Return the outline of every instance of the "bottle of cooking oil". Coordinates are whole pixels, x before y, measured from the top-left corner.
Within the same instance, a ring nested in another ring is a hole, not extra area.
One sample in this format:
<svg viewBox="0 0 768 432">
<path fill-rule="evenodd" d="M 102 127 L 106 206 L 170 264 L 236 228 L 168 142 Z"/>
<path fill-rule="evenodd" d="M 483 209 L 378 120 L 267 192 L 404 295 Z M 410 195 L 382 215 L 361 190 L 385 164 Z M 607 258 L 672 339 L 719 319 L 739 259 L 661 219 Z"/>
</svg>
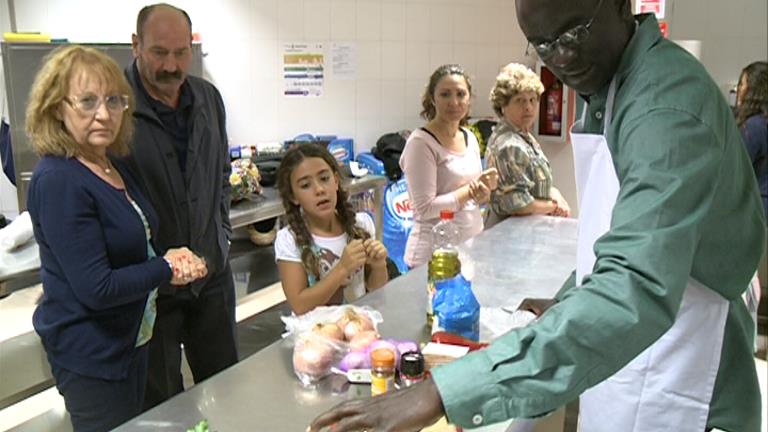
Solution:
<svg viewBox="0 0 768 432">
<path fill-rule="evenodd" d="M 433 252 L 428 265 L 427 296 L 426 314 L 427 324 L 431 328 L 434 319 L 433 304 L 432 304 L 435 292 L 435 283 L 440 280 L 453 278 L 460 272 L 461 268 L 457 246 L 460 237 L 458 228 L 453 221 L 454 212 L 446 210 L 440 211 L 440 220 L 433 229 Z"/>
</svg>

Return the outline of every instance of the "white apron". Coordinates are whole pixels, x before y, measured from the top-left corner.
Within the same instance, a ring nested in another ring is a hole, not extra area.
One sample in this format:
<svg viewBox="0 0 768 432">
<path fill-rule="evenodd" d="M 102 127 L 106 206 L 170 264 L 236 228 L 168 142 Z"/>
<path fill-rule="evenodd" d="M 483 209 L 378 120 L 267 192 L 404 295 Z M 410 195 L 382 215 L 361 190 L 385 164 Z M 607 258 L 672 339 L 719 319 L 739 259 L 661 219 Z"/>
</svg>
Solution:
<svg viewBox="0 0 768 432">
<path fill-rule="evenodd" d="M 712 393 L 719 365 L 723 337 L 729 302 L 713 291 L 690 278 L 675 323 L 663 336 L 613 376 L 583 393 L 580 399 L 580 413 L 579 428 L 581 432 L 701 432 L 705 430 Z M 576 278 L 577 286 L 591 273 L 596 259 L 592 245 L 609 230 L 612 211 L 619 193 L 619 184 L 605 136 L 581 133 L 587 109 L 586 105 L 581 119 L 571 130 L 579 204 L 579 223 Z M 604 132 L 610 128 L 616 83 L 614 79 L 611 83 L 606 103 Z"/>
</svg>

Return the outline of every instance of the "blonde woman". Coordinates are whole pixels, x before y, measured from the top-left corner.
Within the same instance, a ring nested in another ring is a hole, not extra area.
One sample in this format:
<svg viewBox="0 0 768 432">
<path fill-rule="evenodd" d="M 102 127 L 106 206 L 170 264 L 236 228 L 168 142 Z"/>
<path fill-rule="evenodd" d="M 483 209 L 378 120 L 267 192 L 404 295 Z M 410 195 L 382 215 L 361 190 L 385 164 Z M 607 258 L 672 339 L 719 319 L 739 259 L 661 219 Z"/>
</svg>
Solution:
<svg viewBox="0 0 768 432">
<path fill-rule="evenodd" d="M 486 221 L 486 228 L 493 225 L 499 220 L 512 215 L 518 216 L 522 215 L 541 214 L 566 217 L 570 216 L 570 207 L 553 183 L 550 165 L 539 144 L 531 133 L 539 111 L 540 96 L 544 90 L 538 75 L 522 64 L 510 63 L 504 67 L 498 75 L 490 96 L 493 108 L 499 119 L 499 123 L 489 140 L 485 155 L 487 166 L 497 168 L 499 175 L 499 188 L 492 193 L 490 204 L 491 210 Z"/>
<path fill-rule="evenodd" d="M 147 343 L 152 336 L 157 286 L 165 281 L 181 286 L 206 275 L 206 265 L 186 248 L 170 249 L 162 258 L 154 255 L 153 239 L 157 232 L 157 217 L 132 176 L 114 157 L 127 154 L 132 128 L 132 92 L 123 74 L 113 60 L 98 50 L 72 45 L 59 48 L 52 52 L 35 79 L 26 112 L 26 129 L 33 149 L 41 158 L 35 168 L 29 188 L 28 205 L 36 240 L 40 247 L 41 275 L 44 295 L 33 316 L 33 324 L 42 341 L 58 389 L 63 397 L 75 432 L 110 430 L 141 412 L 147 372 Z"/>
</svg>

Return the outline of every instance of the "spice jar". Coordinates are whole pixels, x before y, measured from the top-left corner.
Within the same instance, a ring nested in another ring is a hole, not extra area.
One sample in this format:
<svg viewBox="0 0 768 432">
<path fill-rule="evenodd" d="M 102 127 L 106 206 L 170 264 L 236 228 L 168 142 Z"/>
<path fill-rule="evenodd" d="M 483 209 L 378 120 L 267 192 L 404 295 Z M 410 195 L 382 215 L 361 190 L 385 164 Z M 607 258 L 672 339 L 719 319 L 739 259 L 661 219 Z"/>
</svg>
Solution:
<svg viewBox="0 0 768 432">
<path fill-rule="evenodd" d="M 408 387 L 416 383 L 423 381 L 425 377 L 425 367 L 424 356 L 418 351 L 409 351 L 401 355 L 400 365 L 399 384 L 401 388 Z"/>
<path fill-rule="evenodd" d="M 394 389 L 395 367 L 395 355 L 393 351 L 387 348 L 381 348 L 371 351 L 371 395 L 376 396 L 387 392 Z"/>
</svg>

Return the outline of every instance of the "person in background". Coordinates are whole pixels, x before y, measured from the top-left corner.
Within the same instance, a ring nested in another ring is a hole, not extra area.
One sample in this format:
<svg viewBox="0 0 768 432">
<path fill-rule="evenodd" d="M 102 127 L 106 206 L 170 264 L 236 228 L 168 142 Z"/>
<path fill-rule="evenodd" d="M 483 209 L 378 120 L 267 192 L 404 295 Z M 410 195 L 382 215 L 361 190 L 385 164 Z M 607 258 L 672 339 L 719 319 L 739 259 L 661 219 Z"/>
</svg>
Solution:
<svg viewBox="0 0 768 432">
<path fill-rule="evenodd" d="M 277 176 L 277 184 L 286 214 L 288 225 L 278 232 L 275 242 L 275 255 L 282 285 L 287 300 L 295 314 L 304 314 L 318 306 L 353 302 L 367 292 L 382 287 L 388 280 L 386 259 L 387 251 L 383 244 L 375 239 L 375 226 L 370 214 L 363 212 L 355 213 L 341 184 L 341 175 L 337 162 L 327 149 L 315 144 L 302 144 L 284 154 Z"/>
<path fill-rule="evenodd" d="M 570 207 L 557 188 L 553 187 L 553 181 L 549 162 L 539 144 L 531 133 L 539 111 L 540 96 L 545 89 L 538 75 L 522 64 L 510 63 L 501 70 L 491 91 L 490 98 L 494 110 L 500 120 L 489 140 L 485 155 L 487 167 L 495 167 L 499 174 L 499 188 L 491 193 L 490 210 L 486 219 L 486 229 L 497 221 L 511 215 L 522 215 L 541 214 L 566 217 L 570 216 Z"/>
<path fill-rule="evenodd" d="M 759 432 L 762 403 L 752 351 L 753 323 L 741 298 L 767 243 L 762 204 L 732 112 L 716 84 L 698 61 L 679 46 L 663 37 L 654 14 L 632 15 L 631 0 L 516 0 L 516 11 L 521 30 L 544 63 L 587 102 L 579 122 L 570 131 L 580 198 L 576 271 L 546 308 L 540 301 L 538 320 L 499 337 L 489 347 L 432 370 L 432 378 L 403 390 L 364 400 L 349 401 L 319 416 L 308 429 L 313 432 L 335 423 L 332 431 L 373 430 L 377 432 L 415 431 L 446 415 L 449 421 L 463 427 L 478 427 L 510 418 L 543 416 L 580 396 L 579 430 L 586 432 L 699 432 L 713 430 Z"/>
<path fill-rule="evenodd" d="M 768 222 L 768 64 L 764 61 L 758 61 L 750 64 L 742 70 L 737 88 L 736 113 L 736 121 L 741 131 L 742 138 L 749 154 L 762 198 L 764 211 Z M 768 277 L 766 258 L 765 256 L 758 267 L 758 271 L 744 295 L 744 299 L 754 320 L 757 321 L 757 313 L 762 291 L 760 280 Z M 757 333 L 755 333 L 755 348 L 757 351 Z"/>
<path fill-rule="evenodd" d="M 736 112 L 736 121 L 741 131 L 742 137 L 752 162 L 752 166 L 757 179 L 766 215 L 768 215 L 768 64 L 764 60 L 752 63 L 746 67 L 741 72 L 737 89 Z"/>
<path fill-rule="evenodd" d="M 129 170 L 116 158 L 128 153 L 132 127 L 133 96 L 130 88 L 116 63 L 100 51 L 75 45 L 55 49 L 46 59 L 33 84 L 26 113 L 26 130 L 33 149 L 41 158 L 35 167 L 29 188 L 27 202 L 40 255 L 43 296 L 33 315 L 34 328 L 41 338 L 58 389 L 63 397 L 75 431 L 108 431 L 140 413 L 146 381 L 147 343 L 152 336 L 157 288 L 160 284 L 170 283 L 180 287 L 206 274 L 206 265 L 186 248 L 172 248 L 157 257 L 155 245 L 158 230 L 156 214 Z"/>
<path fill-rule="evenodd" d="M 161 252 L 184 244 L 205 259 L 209 272 L 207 277 L 181 289 L 168 284 L 161 285 L 157 302 L 158 313 L 154 337 L 150 343 L 149 372 L 145 405 L 146 410 L 184 390 L 181 369 L 181 344 L 196 384 L 237 362 L 234 283 L 228 259 L 231 230 L 229 219 L 230 193 L 229 176 L 231 169 L 229 158 L 224 105 L 220 93 L 211 83 L 188 74 L 192 59 L 191 20 L 185 11 L 166 4 L 156 4 L 142 8 L 138 15 L 136 33 L 131 36 L 135 61 L 124 71 L 136 95 L 134 150 L 127 161 L 139 175 L 143 190 L 157 211 L 161 227 L 156 240 Z"/>
<path fill-rule="evenodd" d="M 472 91 L 470 80 L 465 71 L 458 65 L 442 65 L 434 71 L 422 97 L 422 117 L 428 122 L 425 126 L 412 132 L 406 143 L 400 162 L 406 181 L 413 211 L 414 224 L 407 240 L 404 261 L 411 268 L 427 263 L 432 253 L 432 228 L 439 220 L 440 210 L 450 210 L 455 213 L 454 220 L 461 233 L 461 242 L 470 238 L 483 231 L 483 222 L 479 205 L 488 201 L 491 191 L 496 188 L 497 176 L 494 168 L 482 173 L 481 156 L 476 137 L 464 127 L 469 114 Z"/>
</svg>

